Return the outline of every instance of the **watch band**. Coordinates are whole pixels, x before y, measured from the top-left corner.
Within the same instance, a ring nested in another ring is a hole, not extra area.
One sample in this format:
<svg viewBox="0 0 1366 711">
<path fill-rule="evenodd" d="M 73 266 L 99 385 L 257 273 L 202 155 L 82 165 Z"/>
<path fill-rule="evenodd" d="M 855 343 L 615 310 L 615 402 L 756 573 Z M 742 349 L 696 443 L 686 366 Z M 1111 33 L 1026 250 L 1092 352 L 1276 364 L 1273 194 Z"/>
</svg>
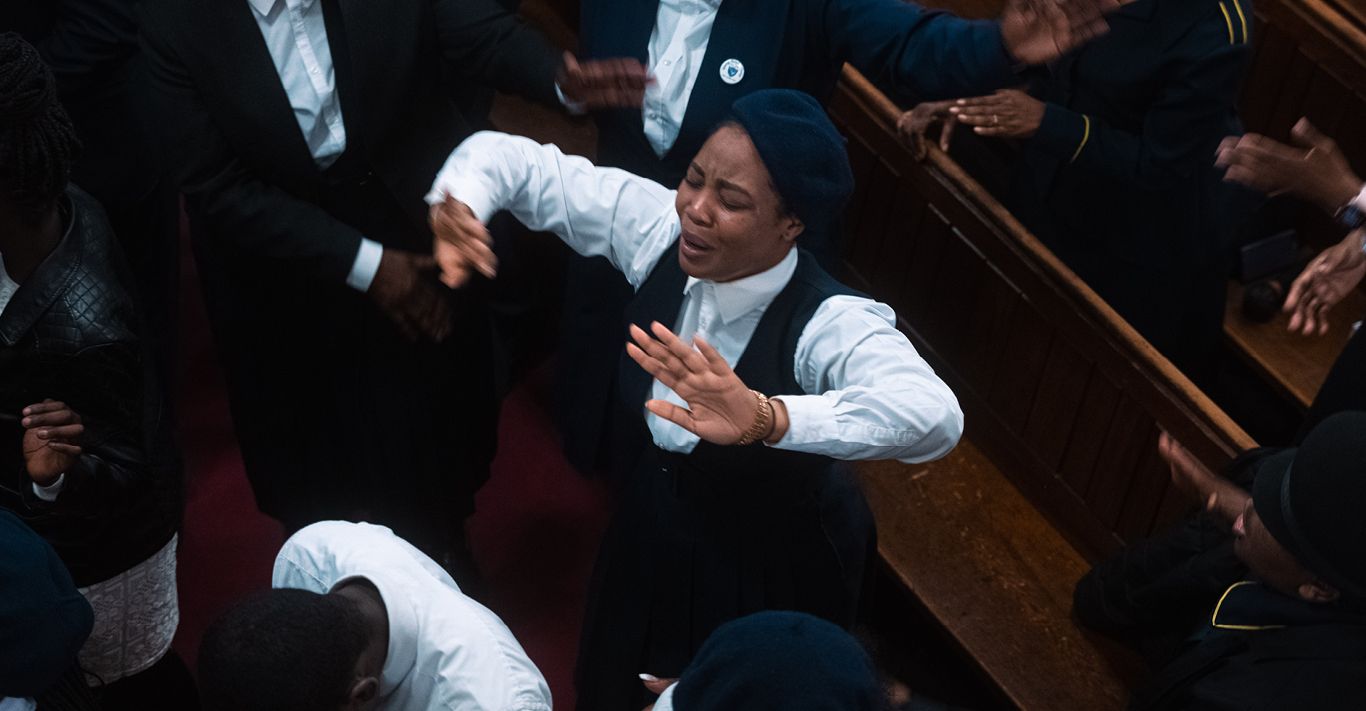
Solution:
<svg viewBox="0 0 1366 711">
<path fill-rule="evenodd" d="M 757 402 L 756 414 L 754 422 L 735 444 L 739 446 L 744 446 L 752 444 L 771 434 L 774 410 L 767 396 L 755 390 L 750 391 L 756 396 Z"/>
</svg>

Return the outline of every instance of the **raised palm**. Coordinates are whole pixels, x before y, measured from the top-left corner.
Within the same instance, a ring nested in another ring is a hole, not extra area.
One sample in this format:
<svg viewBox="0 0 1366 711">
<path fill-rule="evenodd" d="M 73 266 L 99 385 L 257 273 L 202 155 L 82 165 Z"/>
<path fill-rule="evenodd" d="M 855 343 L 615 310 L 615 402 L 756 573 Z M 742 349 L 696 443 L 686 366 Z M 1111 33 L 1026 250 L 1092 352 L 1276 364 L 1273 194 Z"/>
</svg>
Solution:
<svg viewBox="0 0 1366 711">
<path fill-rule="evenodd" d="M 721 355 L 702 338 L 694 338 L 694 348 L 685 343 L 660 323 L 651 323 L 651 335 L 633 324 L 629 329 L 634 343 L 627 343 L 627 354 L 644 369 L 683 399 L 688 407 L 682 407 L 664 400 L 653 399 L 646 402 L 646 408 L 657 416 L 672 422 L 711 443 L 725 445 L 737 444 L 754 423 L 759 401 L 739 378 Z"/>
</svg>

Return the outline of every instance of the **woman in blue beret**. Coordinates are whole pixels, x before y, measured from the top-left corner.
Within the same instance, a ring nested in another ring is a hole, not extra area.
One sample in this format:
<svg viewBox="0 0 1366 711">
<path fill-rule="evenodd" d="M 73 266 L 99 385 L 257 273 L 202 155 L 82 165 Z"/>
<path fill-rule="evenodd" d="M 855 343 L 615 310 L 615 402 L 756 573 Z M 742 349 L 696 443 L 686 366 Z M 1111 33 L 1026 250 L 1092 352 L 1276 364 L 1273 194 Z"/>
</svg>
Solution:
<svg viewBox="0 0 1366 711">
<path fill-rule="evenodd" d="M 769 88 L 796 88 L 824 102 L 832 96 L 846 62 L 902 102 L 984 93 L 1019 82 L 1018 69 L 1048 62 L 1102 30 L 1101 12 L 1117 6 L 1116 0 L 1010 0 L 998 20 L 968 20 L 899 0 L 582 0 L 579 50 L 583 57 L 632 57 L 642 62 L 652 78 L 641 107 L 594 112 L 598 129 L 597 164 L 623 169 L 668 186 L 679 185 L 695 155 L 738 98 Z M 566 454 L 578 469 L 614 472 L 607 458 L 611 413 L 608 393 L 615 376 L 615 341 L 623 307 L 631 299 L 632 289 L 608 260 L 570 257 L 560 349 L 562 418 Z M 835 250 L 807 231 L 803 246 L 824 260 Z"/>
<path fill-rule="evenodd" d="M 962 434 L 962 414 L 955 397 L 897 329 L 894 311 L 835 281 L 797 244 L 833 224 L 853 186 L 843 140 L 813 97 L 793 90 L 765 90 L 740 98 L 690 163 L 678 190 L 520 138 L 487 132 L 473 135 L 450 156 L 429 195 L 444 281 L 456 287 L 475 269 L 491 277 L 496 268 L 484 222 L 504 208 L 533 230 L 555 232 L 582 256 L 605 256 L 635 289 L 627 314 L 630 335 L 615 391 L 618 413 L 611 454 L 631 476 L 599 554 L 581 646 L 577 707 L 596 711 L 639 710 L 647 701 L 637 674 L 676 677 L 714 628 L 737 617 L 768 609 L 802 610 L 846 627 L 853 621 L 865 560 L 872 546 L 872 521 L 856 483 L 840 466 L 843 461 L 877 459 L 930 460 L 947 454 Z"/>
</svg>

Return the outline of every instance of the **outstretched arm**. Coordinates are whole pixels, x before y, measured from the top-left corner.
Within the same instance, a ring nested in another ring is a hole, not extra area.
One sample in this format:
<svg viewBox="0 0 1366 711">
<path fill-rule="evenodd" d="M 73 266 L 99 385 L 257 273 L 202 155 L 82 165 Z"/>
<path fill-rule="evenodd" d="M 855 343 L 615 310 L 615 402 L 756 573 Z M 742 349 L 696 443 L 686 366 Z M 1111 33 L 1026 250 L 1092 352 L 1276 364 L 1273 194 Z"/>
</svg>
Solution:
<svg viewBox="0 0 1366 711">
<path fill-rule="evenodd" d="M 679 232 L 673 190 L 621 170 L 597 167 L 585 158 L 565 155 L 553 145 L 540 145 L 528 139 L 487 131 L 472 135 L 453 152 L 437 176 L 426 201 L 432 206 L 433 227 L 438 239 L 437 254 L 448 282 L 462 280 L 470 267 L 492 276 L 496 269 L 484 224 L 498 211 L 507 210 L 531 230 L 553 232 L 581 255 L 607 257 L 632 285 L 639 285 Z"/>
</svg>

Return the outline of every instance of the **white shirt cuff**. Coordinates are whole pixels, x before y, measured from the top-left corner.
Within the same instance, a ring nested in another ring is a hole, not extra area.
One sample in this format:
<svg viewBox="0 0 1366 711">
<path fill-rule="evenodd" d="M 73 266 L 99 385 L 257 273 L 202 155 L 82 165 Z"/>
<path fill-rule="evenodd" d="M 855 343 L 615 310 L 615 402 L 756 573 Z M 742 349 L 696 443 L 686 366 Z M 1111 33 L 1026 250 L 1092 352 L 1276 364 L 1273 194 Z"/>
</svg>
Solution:
<svg viewBox="0 0 1366 711">
<path fill-rule="evenodd" d="M 42 486 L 33 481 L 32 486 L 34 493 L 39 499 L 50 503 L 55 502 L 64 488 L 65 474 L 63 473 L 58 476 L 50 485 Z"/>
<path fill-rule="evenodd" d="M 585 104 L 568 100 L 558 84 L 559 83 L 555 83 L 555 90 L 557 97 L 560 102 L 571 115 L 583 115 L 587 113 L 587 108 Z"/>
<path fill-rule="evenodd" d="M 678 682 L 676 682 L 665 689 L 660 695 L 654 705 L 653 711 L 674 711 L 672 700 Z"/>
<path fill-rule="evenodd" d="M 367 292 L 378 270 L 383 251 L 382 245 L 372 240 L 362 237 L 361 243 L 349 274 L 346 280 L 347 285 L 361 292 Z"/>
<path fill-rule="evenodd" d="M 426 204 L 434 206 L 444 201 L 448 195 L 466 204 L 481 223 L 487 224 L 498 209 L 491 199 L 486 188 L 480 182 L 449 175 L 443 169 L 443 173 L 438 175 L 436 183 L 425 197 Z"/>
<path fill-rule="evenodd" d="M 1351 201 L 1351 204 L 1359 210 L 1366 212 L 1366 185 L 1363 185 L 1361 192 Z"/>
</svg>

